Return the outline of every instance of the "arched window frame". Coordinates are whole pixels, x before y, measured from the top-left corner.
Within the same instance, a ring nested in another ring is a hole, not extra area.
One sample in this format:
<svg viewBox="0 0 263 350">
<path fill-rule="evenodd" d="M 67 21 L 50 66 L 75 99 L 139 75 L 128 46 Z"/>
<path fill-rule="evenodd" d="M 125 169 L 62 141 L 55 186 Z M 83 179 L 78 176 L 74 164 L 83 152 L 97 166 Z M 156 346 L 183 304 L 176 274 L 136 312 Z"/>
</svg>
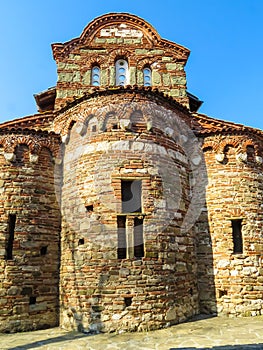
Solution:
<svg viewBox="0 0 263 350">
<path fill-rule="evenodd" d="M 145 66 L 143 69 L 143 80 L 144 86 L 152 86 L 152 71 L 150 67 L 149 66 Z"/>
<path fill-rule="evenodd" d="M 91 85 L 94 86 L 100 86 L 100 77 L 101 79 L 100 69 L 99 65 L 95 65 L 92 67 L 91 74 Z"/>
<path fill-rule="evenodd" d="M 125 59 L 121 59 L 123 58 L 119 59 L 115 62 L 115 73 L 116 79 L 115 84 L 116 82 L 116 86 L 123 86 L 129 84 L 129 70 L 128 61 Z"/>
</svg>

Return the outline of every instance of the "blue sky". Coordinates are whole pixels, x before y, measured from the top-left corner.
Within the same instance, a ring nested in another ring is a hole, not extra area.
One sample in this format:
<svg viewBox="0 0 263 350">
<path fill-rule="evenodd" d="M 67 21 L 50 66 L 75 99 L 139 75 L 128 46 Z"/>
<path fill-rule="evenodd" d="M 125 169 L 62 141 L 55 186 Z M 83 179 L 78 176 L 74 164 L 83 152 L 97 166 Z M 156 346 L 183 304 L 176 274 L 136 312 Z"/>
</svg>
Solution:
<svg viewBox="0 0 263 350">
<path fill-rule="evenodd" d="M 262 84 L 263 76 L 263 0 L 161 0 L 136 0 L 130 1 L 110 0 L 47 0 L 40 2 L 33 0 L 10 0 L 1 2 L 0 13 L 1 48 L 0 55 L 0 94 L 1 98 L 0 109 L 0 122 L 36 113 L 36 107 L 33 95 L 56 84 L 56 66 L 52 56 L 50 43 L 67 41 L 80 35 L 85 26 L 94 18 L 107 12 L 128 12 L 142 17 L 154 26 L 161 36 L 189 48 L 192 52 L 186 67 L 188 86 L 188 90 L 205 102 L 199 111 L 216 118 L 227 120 L 263 129 L 261 104 L 263 92 Z"/>
</svg>

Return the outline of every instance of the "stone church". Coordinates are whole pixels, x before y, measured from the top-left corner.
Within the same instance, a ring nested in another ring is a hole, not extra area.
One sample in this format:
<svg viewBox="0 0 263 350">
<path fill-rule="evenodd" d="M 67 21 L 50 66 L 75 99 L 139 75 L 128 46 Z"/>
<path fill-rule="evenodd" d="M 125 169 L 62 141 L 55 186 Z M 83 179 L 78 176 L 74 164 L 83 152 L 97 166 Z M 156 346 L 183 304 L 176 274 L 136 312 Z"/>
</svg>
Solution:
<svg viewBox="0 0 263 350">
<path fill-rule="evenodd" d="M 0 244 L 1 273 L 0 288 L 0 332 L 24 331 L 57 326 L 89 332 L 141 331 L 166 327 L 184 321 L 199 313 L 234 316 L 253 316 L 263 314 L 263 237 L 262 233 L 263 213 L 263 131 L 213 118 L 197 112 L 202 102 L 187 90 L 185 67 L 190 51 L 185 47 L 160 37 L 157 31 L 143 19 L 126 13 L 111 13 L 96 18 L 85 28 L 80 36 L 65 43 L 52 44 L 53 56 L 57 65 L 57 85 L 34 95 L 39 113 L 0 124 L 0 223 L 1 227 Z"/>
</svg>

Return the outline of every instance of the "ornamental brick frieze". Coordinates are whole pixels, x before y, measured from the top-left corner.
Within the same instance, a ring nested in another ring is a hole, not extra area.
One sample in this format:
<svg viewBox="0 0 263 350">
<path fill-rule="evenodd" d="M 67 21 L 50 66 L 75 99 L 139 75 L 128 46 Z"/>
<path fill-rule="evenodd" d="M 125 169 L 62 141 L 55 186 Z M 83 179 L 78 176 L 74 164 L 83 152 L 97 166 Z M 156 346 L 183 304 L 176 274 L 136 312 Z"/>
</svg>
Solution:
<svg viewBox="0 0 263 350">
<path fill-rule="evenodd" d="M 133 50 L 126 49 L 120 48 L 115 48 L 111 50 L 109 50 L 108 60 L 108 64 L 112 66 L 116 65 L 115 64 L 116 59 L 121 58 L 131 57 L 131 59 L 133 58 L 133 54 L 134 54 Z"/>
<path fill-rule="evenodd" d="M 185 144 L 189 138 L 188 134 L 190 130 L 189 125 L 189 121 L 187 117 L 187 113 L 177 112 L 178 118 L 174 118 L 175 112 L 168 110 L 162 111 L 162 107 L 156 108 L 156 103 L 148 101 L 147 104 L 142 96 L 127 96 L 125 103 L 122 96 L 117 95 L 113 101 L 109 95 L 101 98 L 96 98 L 81 102 L 77 105 L 58 115 L 53 124 L 53 130 L 57 133 L 61 135 L 63 142 L 67 142 L 72 125 L 77 122 L 77 129 L 82 136 L 89 131 L 91 136 L 115 129 L 132 130 L 136 132 L 146 131 L 151 133 L 156 131 L 160 132 L 179 143 Z M 111 101 L 109 104 L 109 98 Z"/>
<path fill-rule="evenodd" d="M 11 332 L 58 326 L 87 333 L 101 332 L 145 331 L 168 326 L 187 320 L 200 312 L 233 316 L 255 316 L 263 314 L 263 242 L 262 235 L 263 213 L 263 179 L 262 175 L 263 153 L 263 134 L 261 130 L 209 117 L 197 112 L 202 102 L 187 90 L 185 66 L 190 50 L 162 38 L 150 24 L 134 15 L 120 14 L 107 14 L 95 19 L 85 28 L 80 36 L 63 44 L 58 43 L 51 45 L 57 66 L 58 77 L 56 86 L 34 95 L 40 113 L 0 124 L 0 271 L 0 331 Z"/>
<path fill-rule="evenodd" d="M 203 151 L 212 150 L 215 155 L 216 162 L 223 163 L 227 158 L 227 152 L 229 147 L 233 147 L 235 155 L 237 161 L 243 163 L 248 162 L 248 152 L 250 152 L 250 161 L 254 162 L 259 165 L 261 165 L 263 161 L 262 159 L 263 151 L 262 145 L 262 141 L 258 139 L 246 138 L 247 137 L 242 135 L 234 136 L 235 135 L 223 138 L 216 136 L 206 138 L 202 147 Z"/>
<path fill-rule="evenodd" d="M 11 162 L 15 160 L 16 156 L 16 148 L 20 145 L 25 145 L 28 147 L 30 154 L 30 162 L 34 163 L 38 161 L 39 154 L 43 148 L 47 148 L 51 153 L 54 158 L 60 157 L 60 144 L 59 137 L 56 135 L 48 134 L 44 135 L 43 133 L 36 134 L 20 134 L 14 133 L 0 135 L 0 144 L 4 151 L 4 156 L 7 161 Z"/>
</svg>

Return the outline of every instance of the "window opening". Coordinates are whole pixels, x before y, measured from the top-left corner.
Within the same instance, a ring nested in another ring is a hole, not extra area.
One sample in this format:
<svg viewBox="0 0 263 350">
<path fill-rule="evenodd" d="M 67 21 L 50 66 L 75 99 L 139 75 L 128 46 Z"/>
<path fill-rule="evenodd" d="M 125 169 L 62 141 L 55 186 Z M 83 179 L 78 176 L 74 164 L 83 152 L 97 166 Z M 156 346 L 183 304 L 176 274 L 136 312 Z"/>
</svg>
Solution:
<svg viewBox="0 0 263 350">
<path fill-rule="evenodd" d="M 134 220 L 134 257 L 138 258 L 142 258 L 144 255 L 144 250 L 143 231 L 143 219 L 139 218 L 136 217 Z"/>
<path fill-rule="evenodd" d="M 125 297 L 124 299 L 125 307 L 127 307 L 131 306 L 132 302 L 132 297 Z"/>
<path fill-rule="evenodd" d="M 243 249 L 242 230 L 242 219 L 234 219 L 236 220 L 231 220 L 232 228 L 233 246 L 233 253 L 243 253 Z"/>
<path fill-rule="evenodd" d="M 29 299 L 29 305 L 33 305 L 36 304 L 36 297 L 34 296 L 30 296 Z"/>
<path fill-rule="evenodd" d="M 126 217 L 124 216 L 118 216 L 117 219 L 118 237 L 118 246 L 117 253 L 118 259 L 126 259 L 127 257 L 126 253 L 127 249 L 126 232 Z"/>
<path fill-rule="evenodd" d="M 6 259 L 8 260 L 12 260 L 13 258 L 13 248 L 14 236 L 16 221 L 16 214 L 9 214 L 8 221 L 8 234 L 6 250 Z"/>
<path fill-rule="evenodd" d="M 128 84 L 128 63 L 127 61 L 123 59 L 120 59 L 116 61 L 115 65 L 116 83 L 117 86 L 123 86 Z"/>
<path fill-rule="evenodd" d="M 121 180 L 121 185 L 122 207 L 122 211 L 123 213 L 127 213 L 142 212 L 141 199 L 142 190 L 141 189 L 141 180 Z"/>
<path fill-rule="evenodd" d="M 42 255 L 42 256 L 47 254 L 47 246 L 44 246 L 40 248 L 40 255 Z"/>
<path fill-rule="evenodd" d="M 94 208 L 93 205 L 88 205 L 85 207 L 87 212 L 93 212 Z"/>
<path fill-rule="evenodd" d="M 227 296 L 227 294 L 228 294 L 226 290 L 219 290 L 219 298 L 222 298 L 223 296 Z"/>
<path fill-rule="evenodd" d="M 152 73 L 150 68 L 144 68 L 143 70 L 143 74 L 144 86 L 151 86 L 152 84 Z"/>
<path fill-rule="evenodd" d="M 78 242 L 78 245 L 83 245 L 84 243 L 84 238 L 80 238 Z"/>
<path fill-rule="evenodd" d="M 100 86 L 100 67 L 96 66 L 95 65 L 92 69 L 92 75 L 91 73 L 92 81 L 92 85 L 95 86 Z"/>
</svg>

